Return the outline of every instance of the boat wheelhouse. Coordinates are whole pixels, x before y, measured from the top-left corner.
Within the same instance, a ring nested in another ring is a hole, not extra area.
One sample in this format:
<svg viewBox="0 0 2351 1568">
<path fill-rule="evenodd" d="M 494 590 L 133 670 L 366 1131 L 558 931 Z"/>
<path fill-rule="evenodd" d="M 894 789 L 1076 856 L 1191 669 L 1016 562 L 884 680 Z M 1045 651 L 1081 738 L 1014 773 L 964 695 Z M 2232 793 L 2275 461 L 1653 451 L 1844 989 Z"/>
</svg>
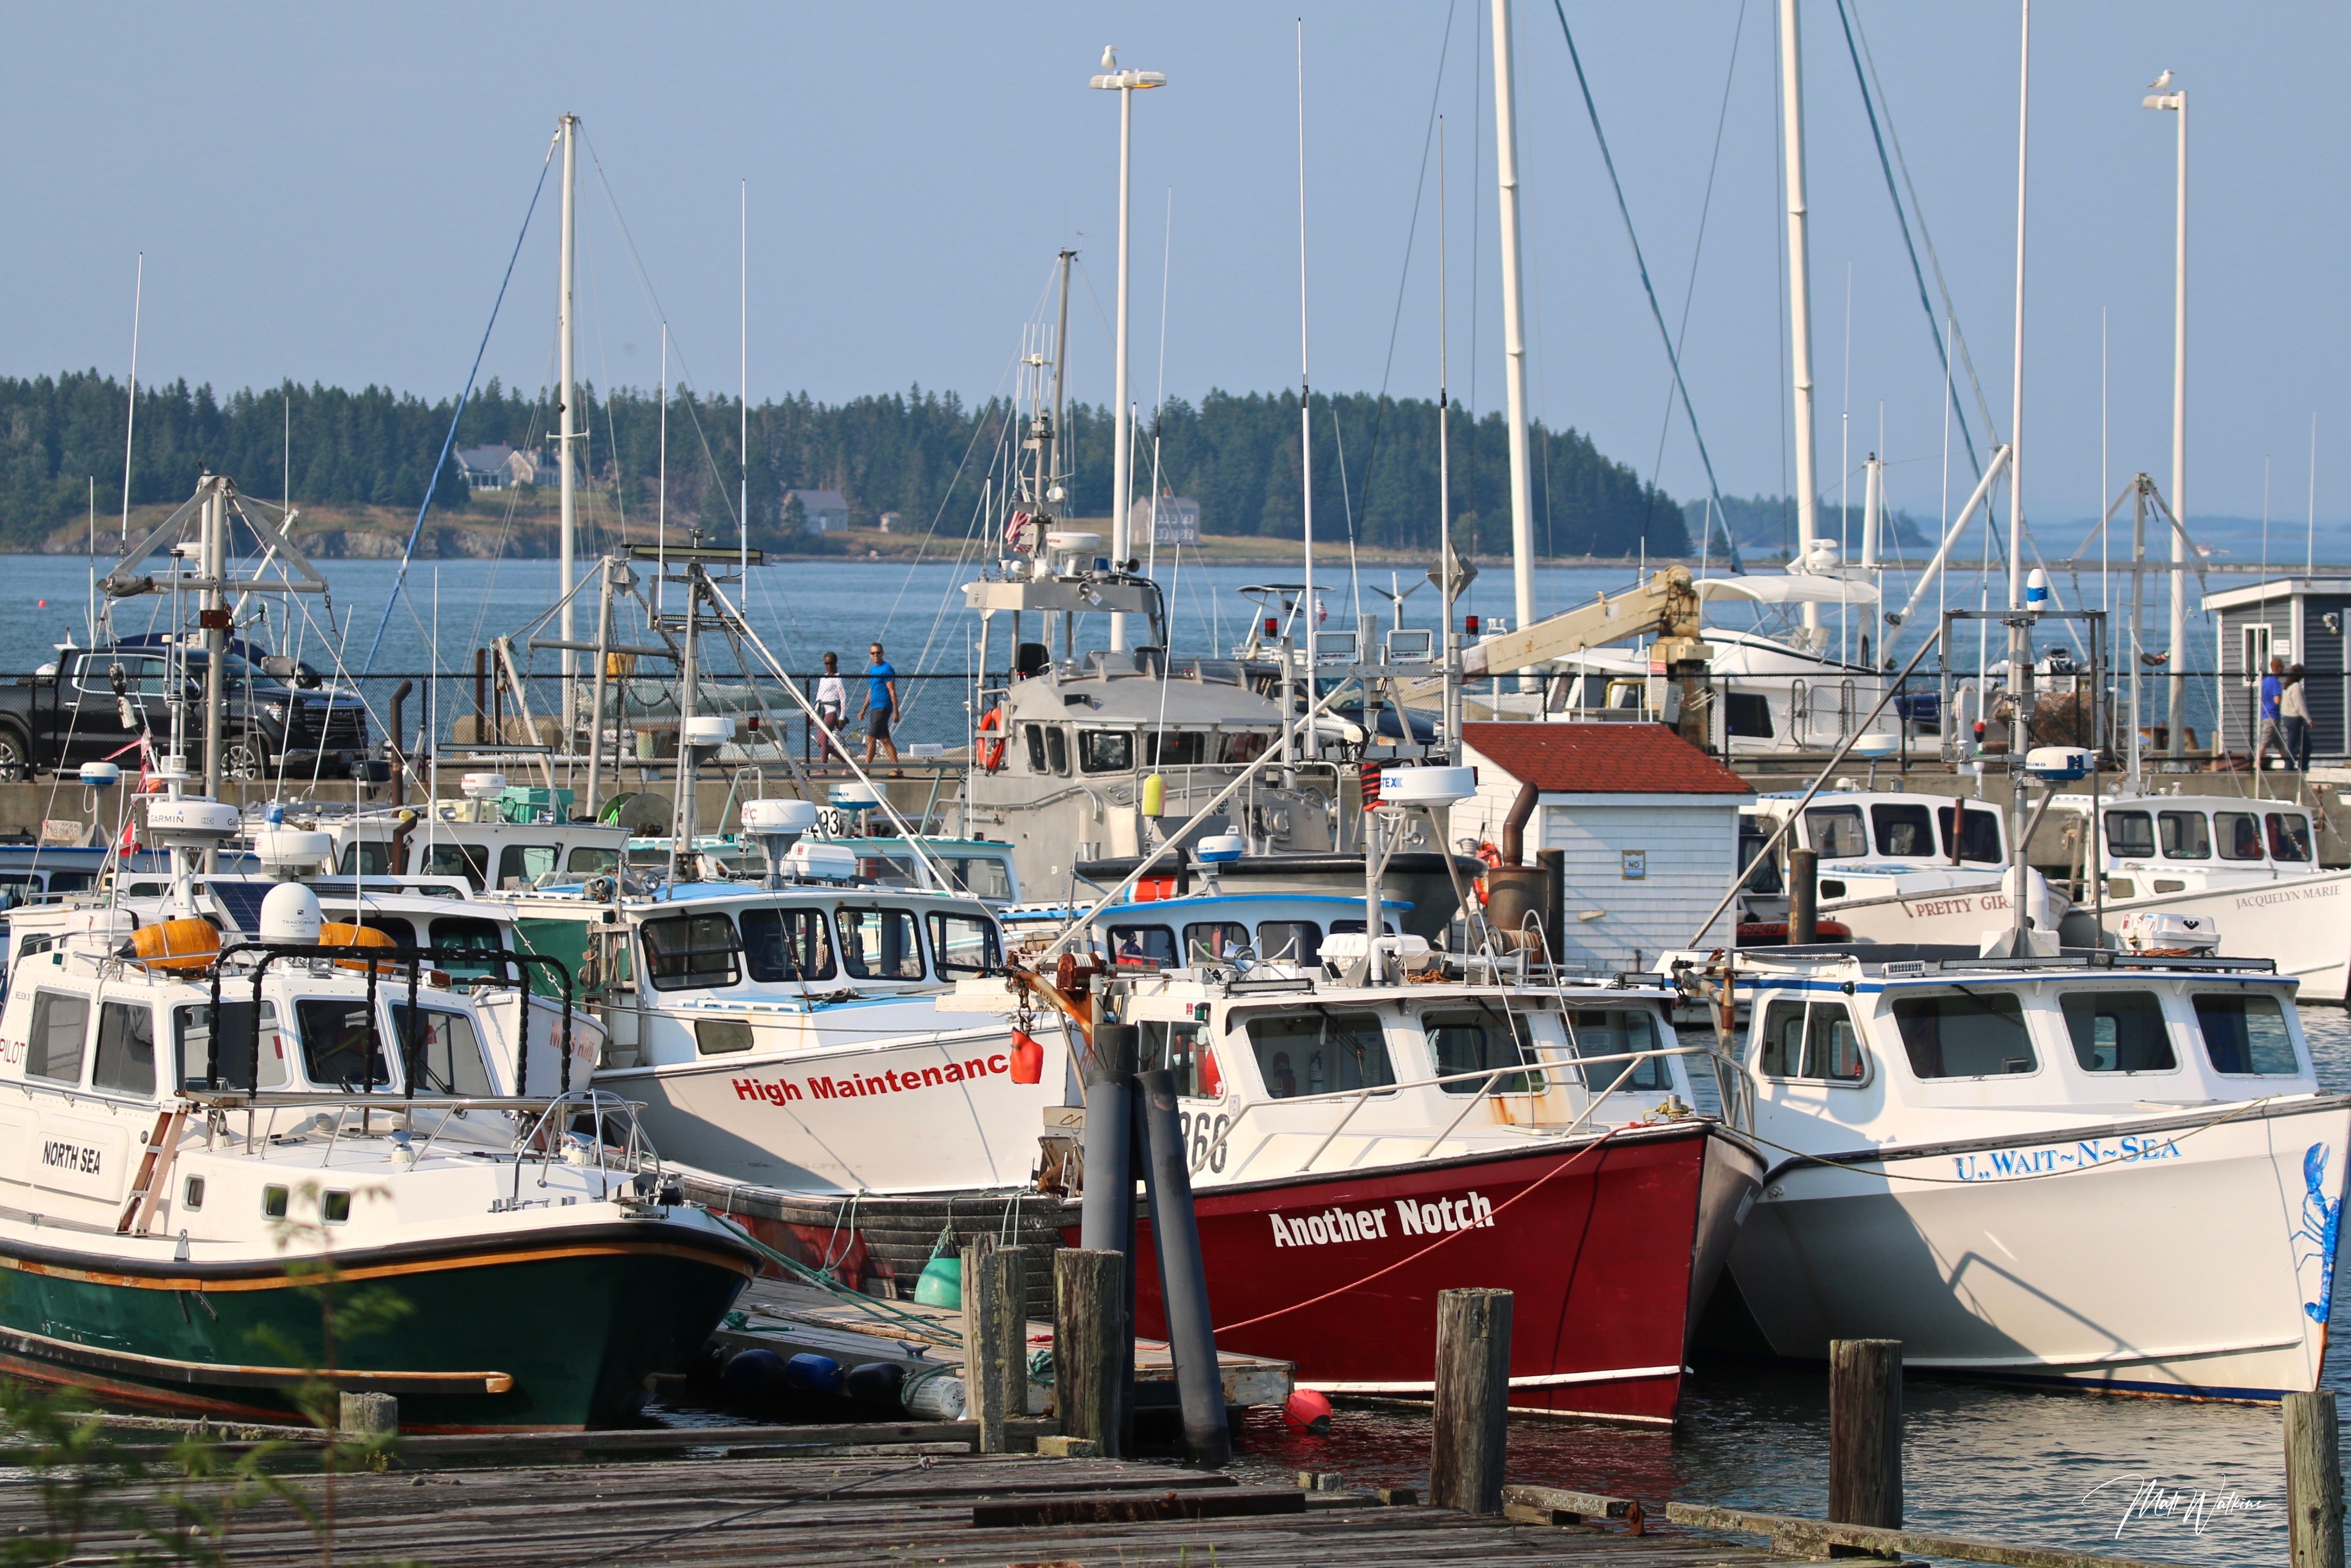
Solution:
<svg viewBox="0 0 2351 1568">
<path fill-rule="evenodd" d="M 1988 961 L 1965 950 L 1887 948 L 1883 953 L 1740 952 L 1724 975 L 1751 1014 L 1735 1047 L 1755 1135 L 1778 1158 L 1731 1258 L 1738 1290 L 1774 1352 L 1817 1360 L 1840 1337 L 1898 1338 L 1911 1367 L 2115 1391 L 2260 1399 L 2316 1387 L 2322 1367 L 2351 1133 L 2351 1096 L 2320 1093 L 2287 977 L 2262 961 L 2075 952 L 2060 959 Z"/>
</svg>

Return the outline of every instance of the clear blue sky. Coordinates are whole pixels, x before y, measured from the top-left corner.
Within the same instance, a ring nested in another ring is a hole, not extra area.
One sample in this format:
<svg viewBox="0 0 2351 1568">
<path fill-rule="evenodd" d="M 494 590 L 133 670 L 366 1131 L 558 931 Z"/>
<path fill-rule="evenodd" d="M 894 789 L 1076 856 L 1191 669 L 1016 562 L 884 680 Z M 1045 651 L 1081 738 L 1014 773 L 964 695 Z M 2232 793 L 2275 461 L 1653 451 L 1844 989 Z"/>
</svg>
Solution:
<svg viewBox="0 0 2351 1568">
<path fill-rule="evenodd" d="M 487 6 L 48 6 L 16 10 L 0 74 L 0 194 L 11 222 L 3 372 L 127 368 L 133 254 L 148 258 L 141 373 L 235 387 L 293 379 L 448 395 L 460 386 L 558 113 L 577 111 L 695 376 L 716 389 L 737 382 L 737 181 L 749 181 L 751 392 L 836 398 L 919 384 L 979 398 L 1001 387 L 1061 244 L 1082 250 L 1071 370 L 1080 395 L 1106 400 L 1114 252 L 1116 103 L 1085 86 L 1105 42 L 1172 82 L 1136 102 L 1134 396 L 1148 404 L 1158 376 L 1164 214 L 1174 199 L 1165 380 L 1170 395 L 1292 386 L 1299 374 L 1293 7 L 1240 5 Z M 2168 475 L 2173 120 L 2138 105 L 2158 69 L 2175 68 L 2192 100 L 2189 514 L 2259 514 L 2263 455 L 2273 458 L 2273 509 L 2300 521 L 2313 412 L 2319 416 L 2319 514 L 2351 514 L 2345 210 L 2351 7 L 2044 3 L 2035 18 L 2025 436 L 2027 511 L 2053 520 L 2090 514 L 2100 487 L 2100 317 L 2110 313 L 2111 483 L 2139 468 Z M 1501 396 L 1485 4 L 1306 6 L 1310 273 L 1316 385 L 1426 395 L 1436 384 L 1435 177 L 1431 167 L 1391 365 L 1390 340 L 1433 95 L 1448 115 L 1454 388 L 1483 409 Z M 1786 469 L 1773 3 L 1740 0 L 1607 6 L 1567 5 L 1668 316 L 1680 311 L 1728 71 L 1728 115 L 1686 343 L 1691 389 L 1727 491 L 1780 492 Z M 1646 470 L 1659 446 L 1666 373 L 1550 4 L 1518 3 L 1532 406 Z M 1852 461 L 1874 444 L 1881 402 L 1895 500 L 1928 514 L 1938 507 L 1940 380 L 1830 0 L 1803 0 L 1822 475 L 1836 483 L 1850 274 Z M 1864 4 L 1860 11 L 1987 396 L 2004 430 L 2009 402 L 2017 58 L 2016 6 Z M 582 369 L 600 381 L 652 384 L 659 336 L 596 168 L 583 157 Z M 555 227 L 550 202 L 532 231 L 485 369 L 535 388 L 551 367 Z M 1659 472 L 1677 496 L 1703 490 L 1687 429 L 1676 421 Z"/>
</svg>

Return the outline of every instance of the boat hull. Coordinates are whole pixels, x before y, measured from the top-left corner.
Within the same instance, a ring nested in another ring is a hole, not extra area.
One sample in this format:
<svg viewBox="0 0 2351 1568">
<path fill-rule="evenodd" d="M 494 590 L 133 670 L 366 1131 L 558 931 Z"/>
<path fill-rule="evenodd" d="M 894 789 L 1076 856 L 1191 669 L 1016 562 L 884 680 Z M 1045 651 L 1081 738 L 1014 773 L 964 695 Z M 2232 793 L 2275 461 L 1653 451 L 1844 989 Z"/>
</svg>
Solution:
<svg viewBox="0 0 2351 1568">
<path fill-rule="evenodd" d="M 1637 1127 L 1541 1149 L 1197 1189 L 1194 1200 L 1221 1347 L 1295 1362 L 1300 1385 L 1343 1394 L 1424 1400 L 1431 1397 L 1437 1293 L 1448 1288 L 1483 1285 L 1514 1292 L 1510 1403 L 1514 1408 L 1663 1423 L 1676 1416 L 1691 1324 L 1720 1271 L 1764 1166 L 1752 1147 L 1712 1122 Z M 1138 1327 L 1155 1337 L 1166 1332 L 1155 1258 L 1146 1223 L 1137 1267 Z"/>
<path fill-rule="evenodd" d="M 2321 1096 L 2058 1133 L 1887 1150 L 1883 1164 L 1792 1164 L 1775 1170 L 1736 1242 L 1730 1267 L 1743 1298 L 1776 1354 L 1819 1360 L 1834 1338 L 1897 1338 L 1911 1367 L 2132 1393 L 2260 1400 L 2316 1387 L 2323 1361 L 2346 1161 L 2351 1159 L 2351 1096 Z"/>
<path fill-rule="evenodd" d="M 343 1387 L 395 1393 L 404 1431 L 572 1430 L 625 1421 L 643 1405 L 649 1375 L 683 1370 L 757 1267 L 749 1250 L 690 1228 L 627 1221 L 455 1243 L 359 1249 L 335 1257 L 337 1296 L 381 1288 L 408 1307 L 386 1328 L 338 1345 L 332 1380 Z M 12 1222 L 0 1229 L 0 1371 L 34 1381 L 69 1385 L 97 1397 L 181 1412 L 268 1421 L 300 1420 L 288 1370 L 328 1366 L 320 1275 L 291 1272 L 281 1255 L 221 1264 L 149 1260 L 103 1239 Z"/>
</svg>

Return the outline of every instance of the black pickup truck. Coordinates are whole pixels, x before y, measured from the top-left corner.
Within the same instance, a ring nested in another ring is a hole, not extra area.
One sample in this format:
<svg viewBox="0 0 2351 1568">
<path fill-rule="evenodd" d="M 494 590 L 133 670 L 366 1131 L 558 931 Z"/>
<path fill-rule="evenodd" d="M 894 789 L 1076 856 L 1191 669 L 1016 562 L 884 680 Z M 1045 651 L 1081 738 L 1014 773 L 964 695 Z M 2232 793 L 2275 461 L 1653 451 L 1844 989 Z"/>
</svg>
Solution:
<svg viewBox="0 0 2351 1568">
<path fill-rule="evenodd" d="M 184 751 L 192 769 L 202 769 L 206 654 L 196 649 L 179 653 L 158 640 L 141 639 L 93 649 L 65 649 L 49 670 L 0 687 L 0 782 L 25 781 L 39 771 L 68 771 L 124 750 L 144 731 L 152 734 L 158 753 L 169 749 L 174 682 L 183 679 Z M 353 762 L 369 755 L 370 739 L 363 704 L 355 697 L 323 688 L 319 674 L 300 661 L 269 656 L 240 640 L 224 657 L 223 773 L 232 779 L 255 779 L 280 771 L 345 779 Z M 120 759 L 129 772 L 138 767 L 135 753 Z"/>
</svg>

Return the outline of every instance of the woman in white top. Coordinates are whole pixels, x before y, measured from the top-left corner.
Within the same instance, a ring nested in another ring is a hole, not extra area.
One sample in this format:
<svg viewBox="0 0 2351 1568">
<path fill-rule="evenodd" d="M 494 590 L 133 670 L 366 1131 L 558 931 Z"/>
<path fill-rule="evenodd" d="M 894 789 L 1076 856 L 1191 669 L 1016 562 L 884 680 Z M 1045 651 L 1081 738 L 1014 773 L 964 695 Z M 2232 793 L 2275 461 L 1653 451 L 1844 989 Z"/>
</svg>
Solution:
<svg viewBox="0 0 2351 1568">
<path fill-rule="evenodd" d="M 829 651 L 823 655 L 823 673 L 816 686 L 814 701 L 820 722 L 810 737 L 816 758 L 820 762 L 834 754 L 838 749 L 836 736 L 846 710 L 846 687 L 838 670 L 837 655 Z"/>
</svg>

